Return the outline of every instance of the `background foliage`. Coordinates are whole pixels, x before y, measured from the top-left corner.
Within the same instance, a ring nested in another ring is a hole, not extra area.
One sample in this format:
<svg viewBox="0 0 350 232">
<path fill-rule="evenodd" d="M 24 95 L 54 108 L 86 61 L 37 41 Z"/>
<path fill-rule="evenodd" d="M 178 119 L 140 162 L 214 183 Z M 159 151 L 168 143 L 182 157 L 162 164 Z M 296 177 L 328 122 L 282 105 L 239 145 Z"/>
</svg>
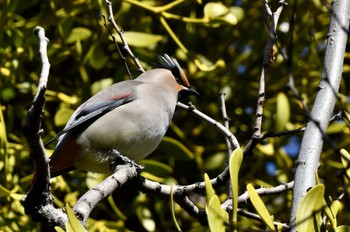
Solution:
<svg viewBox="0 0 350 232">
<path fill-rule="evenodd" d="M 101 15 L 107 15 L 105 2 L 101 0 L 49 1 L 2 0 L 0 4 L 0 103 L 0 231 L 34 231 L 41 227 L 25 215 L 20 200 L 29 188 L 34 167 L 29 156 L 29 151 L 21 132 L 21 126 L 35 91 L 40 71 L 40 62 L 37 56 L 38 44 L 32 29 L 37 25 L 44 27 L 50 42 L 48 51 L 51 67 L 43 129 L 43 140 L 47 141 L 62 129 L 74 109 L 90 96 L 111 83 L 128 79 L 124 65 L 103 23 Z M 191 100 L 199 110 L 222 122 L 219 93 L 224 91 L 230 123 L 230 129 L 237 137 L 241 145 L 246 145 L 253 133 L 258 84 L 267 32 L 261 1 L 229 0 L 214 4 L 207 1 L 175 1 L 180 4 L 168 9 L 154 8 L 170 2 L 161 0 L 137 1 L 112 1 L 116 20 L 126 33 L 126 39 L 145 69 L 152 68 L 158 54 L 167 53 L 177 58 L 188 76 L 192 85 L 201 95 Z M 288 1 L 289 6 L 283 11 L 278 28 L 275 62 L 270 66 L 266 84 L 266 99 L 263 123 L 263 132 L 302 128 L 307 121 L 307 116 L 299 101 L 288 88 L 288 69 L 293 75 L 296 86 L 309 106 L 313 102 L 320 78 L 330 16 L 329 1 L 318 0 L 300 1 Z M 163 183 L 187 184 L 203 180 L 204 172 L 213 177 L 223 170 L 226 160 L 226 146 L 224 138 L 213 127 L 183 111 L 178 111 L 163 143 L 145 163 L 146 169 L 145 176 Z M 88 224 L 89 232 L 102 228 L 140 230 L 174 230 L 169 201 L 138 193 L 130 187 L 115 194 L 95 209 Z M 242 192 L 247 184 L 267 187 L 294 180 L 293 169 L 302 134 L 267 139 L 256 147 L 253 155 L 244 158 L 240 173 L 240 188 Z M 75 171 L 52 180 L 52 191 L 57 205 L 62 207 L 67 203 L 73 206 L 78 197 L 103 177 Z M 326 143 L 320 162 L 319 176 L 325 187 L 325 198 L 336 199 L 347 180 L 342 169 L 341 159 Z M 282 194 L 261 198 L 277 221 L 289 222 L 291 191 Z M 340 148 L 350 149 L 349 123 L 345 121 L 331 123 L 328 133 Z M 348 112 L 349 74 L 349 62 L 350 54 L 347 50 L 342 83 L 336 110 Z M 175 212 L 180 227 L 184 230 L 203 230 L 202 226 L 177 206 Z M 265 227 L 262 223 L 238 216 L 238 222 L 241 229 L 260 229 Z M 349 208 L 342 207 L 337 224 L 346 224 L 350 219 Z M 138 76 L 138 70 L 128 57 L 128 62 L 133 76 Z M 204 207 L 205 199 L 195 194 L 196 201 Z M 238 206 L 254 212 L 253 206 L 248 203 Z M 220 198 L 224 199 L 227 193 L 224 189 L 216 191 Z M 348 192 L 342 200 L 342 204 L 350 205 Z M 48 154 L 52 153 L 55 144 L 49 144 Z M 270 1 L 272 9 L 276 8 L 278 1 Z M 177 36 L 177 40 L 169 34 L 170 29 Z"/>
</svg>

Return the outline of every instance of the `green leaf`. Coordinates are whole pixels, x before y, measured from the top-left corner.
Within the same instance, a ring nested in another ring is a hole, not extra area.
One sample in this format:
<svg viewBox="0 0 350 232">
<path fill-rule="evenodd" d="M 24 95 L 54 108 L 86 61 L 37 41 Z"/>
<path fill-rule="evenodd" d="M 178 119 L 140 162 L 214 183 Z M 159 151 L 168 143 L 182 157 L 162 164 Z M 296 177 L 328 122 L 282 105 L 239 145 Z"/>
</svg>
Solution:
<svg viewBox="0 0 350 232">
<path fill-rule="evenodd" d="M 88 55 L 89 55 L 89 62 L 93 68 L 97 69 L 98 70 L 104 67 L 108 60 L 108 56 L 104 53 L 104 50 L 101 44 L 97 43 L 99 44 L 94 44 L 91 48 Z"/>
<path fill-rule="evenodd" d="M 340 225 L 342 226 L 337 227 L 335 231 L 336 232 L 350 232 L 350 227 L 345 225 Z"/>
<path fill-rule="evenodd" d="M 56 225 L 55 230 L 58 232 L 64 232 L 66 231 L 61 228 L 57 226 Z"/>
<path fill-rule="evenodd" d="M 222 21 L 223 22 L 232 25 L 236 25 L 240 19 L 241 20 L 244 16 L 244 12 L 242 8 L 238 7 L 233 7 L 229 8 L 224 5 L 220 2 L 208 2 L 204 7 L 204 18 L 210 19 L 209 20 L 210 24 L 215 27 L 220 25 Z"/>
<path fill-rule="evenodd" d="M 60 92 L 58 93 L 57 94 L 57 98 L 64 103 L 71 104 L 73 105 L 78 103 L 79 99 L 78 97 L 74 96 L 70 96 L 65 94 L 61 92 Z"/>
<path fill-rule="evenodd" d="M 275 121 L 275 130 L 278 131 L 282 131 L 284 128 L 285 130 L 286 125 L 289 121 L 290 117 L 290 107 L 289 102 L 287 96 L 283 93 L 279 93 L 277 96 L 276 116 Z"/>
<path fill-rule="evenodd" d="M 336 200 L 332 202 L 330 208 L 331 209 L 333 216 L 334 214 L 334 219 L 336 219 L 337 213 L 341 210 L 343 206 L 341 202 L 338 200 Z"/>
<path fill-rule="evenodd" d="M 0 184 L 0 197 L 5 197 L 11 194 L 11 191 L 7 189 Z"/>
<path fill-rule="evenodd" d="M 204 160 L 203 165 L 203 169 L 206 171 L 211 171 L 215 170 L 220 169 L 224 166 L 227 159 L 227 153 L 223 152 L 218 152 L 218 153 L 211 155 Z"/>
<path fill-rule="evenodd" d="M 107 177 L 103 174 L 94 173 L 90 172 L 88 172 L 86 173 L 86 177 L 85 181 L 88 188 L 91 189 L 93 188 L 104 180 Z"/>
<path fill-rule="evenodd" d="M 225 62 L 221 59 L 217 60 L 215 64 L 214 64 L 211 62 L 207 62 L 207 59 L 205 57 L 201 56 L 197 56 L 197 57 L 194 61 L 195 65 L 202 71 L 206 72 L 210 72 L 213 71 L 218 68 L 224 68 L 226 66 Z"/>
<path fill-rule="evenodd" d="M 337 226 L 337 219 L 336 217 L 338 212 L 342 207 L 342 205 L 340 201 L 338 200 L 332 201 L 330 207 L 326 206 L 327 204 L 325 200 L 322 200 L 325 202 L 323 203 L 326 207 L 325 206 L 324 211 L 333 229 L 336 230 Z"/>
<path fill-rule="evenodd" d="M 148 172 L 154 175 L 164 176 L 173 174 L 173 169 L 172 167 L 161 162 L 155 160 L 151 160 L 145 159 L 146 160 L 141 160 L 139 163 L 144 165 L 145 167 L 143 171 L 144 172 Z"/>
<path fill-rule="evenodd" d="M 193 154 L 187 147 L 177 140 L 169 137 L 164 136 L 160 144 L 157 149 L 164 152 L 166 154 L 173 157 L 176 157 L 177 160 L 184 160 L 193 159 L 194 155 Z"/>
<path fill-rule="evenodd" d="M 101 90 L 113 84 L 113 79 L 111 78 L 103 78 L 105 79 L 101 79 L 95 82 L 91 85 L 91 90 L 92 94 L 95 94 Z"/>
<path fill-rule="evenodd" d="M 229 8 L 224 5 L 220 2 L 208 2 L 204 7 L 204 17 L 211 19 L 214 19 L 225 15 L 229 12 Z"/>
<path fill-rule="evenodd" d="M 76 217 L 76 216 L 73 211 L 68 204 L 66 204 L 66 208 L 68 219 L 67 226 L 66 224 L 67 230 L 67 231 L 82 232 L 87 232 L 87 231 Z"/>
<path fill-rule="evenodd" d="M 258 149 L 264 154 L 268 156 L 272 156 L 276 154 L 275 152 L 275 148 L 273 143 L 271 142 L 269 142 L 265 144 L 257 144 L 257 149 Z"/>
<path fill-rule="evenodd" d="M 272 218 L 265 205 L 258 194 L 253 186 L 254 185 L 248 184 L 247 187 L 247 191 L 249 195 L 250 200 L 258 214 L 259 214 L 265 224 L 270 230 L 275 231 L 275 229 Z"/>
<path fill-rule="evenodd" d="M 161 35 L 157 35 L 139 32 L 131 31 L 127 31 L 123 33 L 123 35 L 129 46 L 140 47 L 145 48 L 152 47 L 156 46 L 157 43 L 163 40 L 163 36 Z M 121 43 L 122 42 L 119 35 L 118 34 L 114 34 L 115 38 L 116 38 L 117 42 Z"/>
<path fill-rule="evenodd" d="M 232 215 L 232 219 L 235 229 L 237 222 L 237 217 L 238 197 L 238 191 L 239 193 L 238 184 L 238 176 L 240 168 L 243 158 L 243 152 L 240 148 L 236 148 L 231 155 L 229 163 L 229 167 L 231 183 L 232 193 L 232 201 L 233 207 L 232 205 L 233 211 Z"/>
<path fill-rule="evenodd" d="M 139 219 L 141 223 L 146 230 L 147 231 L 155 231 L 156 227 L 156 224 L 153 218 L 152 212 L 146 207 L 141 205 L 137 207 L 136 212 Z"/>
<path fill-rule="evenodd" d="M 296 223 L 297 231 L 306 231 L 310 232 L 314 231 L 318 231 L 321 224 L 321 211 L 324 205 L 324 194 L 325 190 L 324 185 L 320 184 L 316 184 L 310 191 L 308 191 L 301 201 L 297 211 L 296 219 Z"/>
<path fill-rule="evenodd" d="M 171 186 L 170 196 L 171 212 L 173 221 L 177 230 L 178 231 L 182 231 L 177 221 L 175 214 L 175 203 L 173 193 L 173 183 Z"/>
<path fill-rule="evenodd" d="M 20 13 L 32 7 L 38 3 L 38 0 L 27 1 L 19 0 L 15 0 L 11 2 L 11 11 L 13 11 L 17 13 Z"/>
<path fill-rule="evenodd" d="M 225 216 L 221 207 L 221 204 L 218 196 L 217 195 L 213 195 L 209 201 L 209 202 L 206 207 L 206 210 L 210 231 L 215 232 L 223 232 L 225 231 L 224 220 Z"/>
<path fill-rule="evenodd" d="M 341 133 L 345 131 L 343 130 L 347 130 L 348 127 L 347 126 L 345 122 L 335 122 L 330 124 L 326 131 L 327 134 L 332 134 Z"/>
<path fill-rule="evenodd" d="M 74 110 L 65 107 L 61 107 L 56 113 L 54 119 L 55 125 L 59 127 L 61 126 L 65 126 L 69 119 L 72 115 L 74 111 Z"/>
<path fill-rule="evenodd" d="M 207 173 L 205 173 L 204 176 L 206 191 L 206 202 L 209 202 L 211 198 L 215 195 L 215 190 L 214 190 L 209 177 Z"/>
<path fill-rule="evenodd" d="M 343 165 L 344 169 L 346 169 L 346 173 L 349 178 L 350 178 L 350 154 L 346 151 L 348 150 L 342 149 L 341 150 L 341 158 Z"/>
<path fill-rule="evenodd" d="M 80 41 L 86 40 L 87 39 L 91 37 L 92 33 L 88 28 L 82 27 L 77 27 L 72 29 L 69 35 L 66 39 L 66 43 L 74 43 L 79 40 Z"/>
<path fill-rule="evenodd" d="M 113 210 L 115 215 L 122 220 L 127 220 L 127 215 L 126 217 L 123 213 L 118 207 L 115 202 L 115 200 L 114 200 L 112 195 L 111 195 L 108 197 L 108 201 Z"/>
<path fill-rule="evenodd" d="M 245 12 L 243 8 L 242 7 L 238 7 L 234 6 L 235 7 L 231 7 L 229 8 L 230 14 L 232 14 L 236 17 L 237 21 L 239 21 L 243 19 L 245 14 L 244 14 Z"/>
</svg>

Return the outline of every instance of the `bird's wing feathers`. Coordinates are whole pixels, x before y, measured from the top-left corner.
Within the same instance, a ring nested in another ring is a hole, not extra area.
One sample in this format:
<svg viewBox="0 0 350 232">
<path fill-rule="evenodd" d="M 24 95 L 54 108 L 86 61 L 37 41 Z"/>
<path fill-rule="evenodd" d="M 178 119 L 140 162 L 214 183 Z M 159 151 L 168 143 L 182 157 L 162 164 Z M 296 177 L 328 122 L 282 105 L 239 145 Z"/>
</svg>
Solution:
<svg viewBox="0 0 350 232">
<path fill-rule="evenodd" d="M 135 97 L 130 93 L 122 95 L 119 96 L 92 104 L 91 104 L 84 108 L 84 107 L 78 112 L 70 123 L 60 132 L 56 136 L 50 140 L 44 145 L 46 145 L 50 143 L 62 135 L 74 129 L 82 129 L 86 127 L 99 118 L 105 114 L 115 109 L 120 106 L 128 103 L 134 100 Z"/>
<path fill-rule="evenodd" d="M 57 146 L 53 154 L 50 158 L 50 167 L 51 177 L 54 177 L 75 169 L 74 166 L 74 161 L 78 152 L 80 148 L 76 141 L 79 131 L 80 131 L 89 126 L 92 122 L 96 120 L 105 114 L 117 108 L 134 100 L 136 98 L 130 93 L 122 95 L 114 96 L 112 98 L 108 98 L 103 100 L 97 101 L 91 100 L 84 103 L 73 115 L 66 127 L 55 137 L 48 142 L 50 142 L 59 137 L 63 135 L 67 135 L 68 136 L 61 137 Z M 77 133 L 76 133 L 72 130 L 77 130 Z"/>
</svg>

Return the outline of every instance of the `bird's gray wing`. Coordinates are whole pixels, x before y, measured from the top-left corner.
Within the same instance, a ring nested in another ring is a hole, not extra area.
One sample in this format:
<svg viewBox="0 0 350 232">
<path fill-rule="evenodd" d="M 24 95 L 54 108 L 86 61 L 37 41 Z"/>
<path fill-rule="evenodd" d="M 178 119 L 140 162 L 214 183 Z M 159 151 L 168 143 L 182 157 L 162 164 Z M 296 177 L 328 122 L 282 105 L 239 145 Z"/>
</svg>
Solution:
<svg viewBox="0 0 350 232">
<path fill-rule="evenodd" d="M 76 114 L 72 122 L 69 124 L 60 132 L 53 138 L 48 141 L 45 145 L 47 145 L 62 135 L 74 129 L 78 129 L 79 131 L 85 128 L 93 122 L 102 116 L 111 111 L 122 105 L 124 105 L 134 100 L 134 96 L 131 94 L 127 94 L 111 99 L 109 99 L 97 102 L 86 107 L 85 107 Z"/>
</svg>

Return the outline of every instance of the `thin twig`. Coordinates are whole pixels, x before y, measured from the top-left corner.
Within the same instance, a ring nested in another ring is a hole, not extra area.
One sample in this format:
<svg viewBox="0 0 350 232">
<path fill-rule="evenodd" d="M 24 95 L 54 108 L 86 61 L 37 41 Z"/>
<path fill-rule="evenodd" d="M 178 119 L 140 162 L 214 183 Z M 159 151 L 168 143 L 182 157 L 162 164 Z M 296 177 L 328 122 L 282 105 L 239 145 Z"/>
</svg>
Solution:
<svg viewBox="0 0 350 232">
<path fill-rule="evenodd" d="M 228 116 L 227 114 L 225 100 L 225 93 L 223 92 L 220 93 L 221 107 L 222 115 L 224 123 L 225 128 L 228 130 L 230 129 L 230 125 L 229 124 L 231 120 Z M 228 151 L 228 157 L 232 154 L 233 150 L 231 146 L 230 141 L 225 137 L 226 142 Z"/>
<path fill-rule="evenodd" d="M 234 149 L 240 147 L 239 143 L 236 137 L 224 126 L 218 122 L 207 115 L 196 109 L 195 106 L 190 103 L 188 104 L 190 105 L 186 105 L 178 101 L 177 106 L 193 113 L 197 116 L 211 124 L 223 134 L 228 140 L 232 149 Z"/>
<path fill-rule="evenodd" d="M 107 24 L 106 19 L 104 15 L 102 15 L 104 23 L 105 28 L 106 28 L 110 35 L 115 45 L 120 56 L 124 63 L 124 66 L 128 75 L 131 78 L 129 79 L 133 79 L 132 75 L 129 68 L 126 58 L 123 54 L 117 42 L 115 37 L 110 29 Z"/>
<path fill-rule="evenodd" d="M 112 23 L 113 26 L 116 31 L 120 37 L 123 45 L 123 49 L 129 54 L 131 58 L 134 62 L 138 68 L 140 73 L 141 73 L 145 72 L 138 59 L 133 53 L 129 47 L 123 35 L 123 31 L 117 25 L 113 16 L 114 15 L 113 13 L 112 4 L 110 1 L 106 0 L 105 1 L 108 6 L 108 13 L 109 11 L 108 18 L 109 22 Z"/>
<path fill-rule="evenodd" d="M 294 185 L 294 181 L 290 181 L 292 182 L 284 183 L 283 183 L 277 186 L 269 188 L 261 188 L 254 190 L 258 193 L 257 194 L 261 196 L 270 195 L 276 194 L 284 192 L 288 190 L 292 190 Z M 241 203 L 245 202 L 249 199 L 249 195 L 247 191 L 246 191 L 238 197 L 238 202 Z M 228 210 L 229 213 L 230 211 L 230 209 L 226 209 L 232 207 L 232 201 L 231 199 L 227 199 L 222 205 L 223 208 Z"/>
<path fill-rule="evenodd" d="M 292 135 L 303 132 L 305 131 L 305 127 L 301 128 L 300 128 L 292 130 L 277 132 L 272 132 L 270 131 L 262 135 L 259 139 L 251 140 L 249 142 L 244 148 L 243 152 L 245 153 L 243 154 L 250 154 L 258 143 L 262 141 L 267 138 L 275 137 L 279 137 L 288 135 Z"/>
<path fill-rule="evenodd" d="M 257 214 L 252 213 L 244 210 L 240 208 L 238 210 L 238 214 L 247 218 L 253 219 L 261 222 L 264 222 L 262 218 Z M 275 227 L 281 226 L 283 229 L 287 229 L 288 230 L 290 228 L 288 224 L 284 223 L 282 223 L 274 221 L 273 223 Z"/>
<path fill-rule="evenodd" d="M 263 0 L 263 4 L 266 18 L 271 18 L 271 23 L 269 29 L 268 35 L 269 35 L 267 43 L 264 50 L 264 54 L 262 68 L 260 76 L 258 96 L 257 104 L 256 117 L 254 127 L 254 132 L 251 140 L 258 140 L 262 137 L 261 132 L 263 112 L 263 106 L 265 99 L 265 80 L 267 69 L 269 65 L 274 59 L 274 51 L 273 47 L 276 41 L 276 29 L 279 18 L 281 13 L 283 9 L 286 5 L 286 2 L 282 0 L 279 2 L 279 6 L 277 10 L 273 13 L 268 5 L 268 0 Z"/>
</svg>

